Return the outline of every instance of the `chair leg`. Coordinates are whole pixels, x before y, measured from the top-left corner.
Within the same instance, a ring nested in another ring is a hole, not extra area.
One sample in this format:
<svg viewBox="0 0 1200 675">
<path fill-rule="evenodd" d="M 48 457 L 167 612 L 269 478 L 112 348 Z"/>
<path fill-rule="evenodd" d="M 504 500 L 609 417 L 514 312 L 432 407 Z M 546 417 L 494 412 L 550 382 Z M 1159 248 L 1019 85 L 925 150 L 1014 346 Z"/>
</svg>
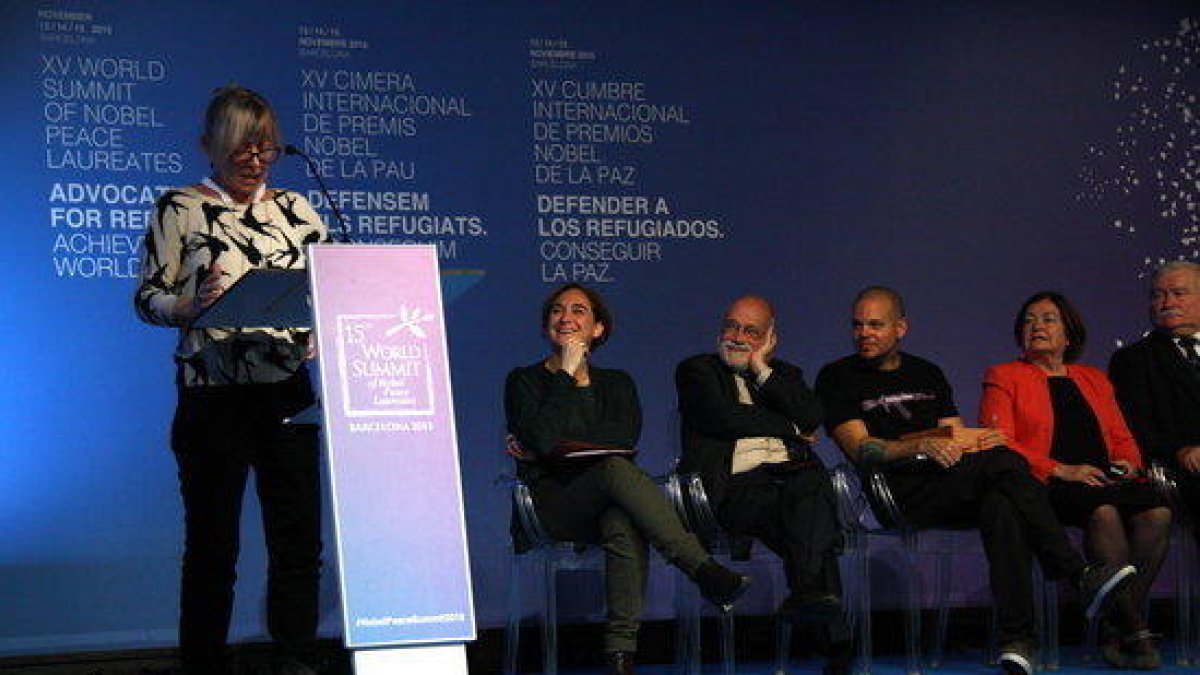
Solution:
<svg viewBox="0 0 1200 675">
<path fill-rule="evenodd" d="M 997 666 L 999 663 L 998 626 L 999 622 L 998 613 L 994 602 L 989 612 L 988 627 L 988 634 L 986 646 L 985 663 L 990 666 Z"/>
<path fill-rule="evenodd" d="M 736 665 L 734 631 L 734 619 L 732 611 L 728 612 L 721 612 L 719 617 L 720 627 L 720 643 L 723 675 L 736 675 Z"/>
<path fill-rule="evenodd" d="M 1192 653 L 1194 636 L 1192 632 L 1193 628 L 1193 576 L 1195 572 L 1196 554 L 1195 543 L 1189 526 L 1175 527 L 1176 544 L 1175 548 L 1176 574 L 1176 640 L 1177 646 L 1176 661 L 1177 665 L 1186 666 L 1195 664 Z"/>
<path fill-rule="evenodd" d="M 542 623 L 543 645 L 543 670 L 546 675 L 557 675 L 557 629 L 558 625 L 557 614 L 557 567 L 548 555 L 542 559 L 545 594 L 542 601 L 544 610 Z"/>
<path fill-rule="evenodd" d="M 508 592 L 508 613 L 505 631 L 505 650 L 504 675 L 516 675 L 520 636 L 522 603 L 521 592 L 521 557 L 513 553 L 510 566 L 510 578 Z"/>
<path fill-rule="evenodd" d="M 857 586 L 856 609 L 856 618 L 858 625 L 858 659 L 857 672 L 867 675 L 871 673 L 872 663 L 873 635 L 872 616 L 872 599 L 870 569 L 870 557 L 869 536 L 864 535 L 856 547 Z"/>
<path fill-rule="evenodd" d="M 916 533 L 905 533 L 904 538 L 905 575 L 906 597 L 905 604 L 906 626 L 906 644 L 907 674 L 918 675 L 923 672 L 920 646 L 922 633 L 922 604 L 919 565 L 919 551 Z"/>
<path fill-rule="evenodd" d="M 780 613 L 776 611 L 774 618 L 775 640 L 774 663 L 774 675 L 786 675 L 790 658 L 790 651 L 794 625 L 791 617 Z M 790 592 L 786 571 L 786 566 L 781 560 L 779 565 L 772 565 L 770 579 L 772 591 L 771 595 L 773 607 L 779 608 Z"/>
<path fill-rule="evenodd" d="M 793 631 L 793 623 L 785 617 L 777 615 L 775 618 L 776 628 L 775 666 L 774 671 L 775 675 L 787 675 L 790 658 L 790 650 Z"/>
<path fill-rule="evenodd" d="M 1085 621 L 1085 626 L 1084 643 L 1083 645 L 1085 657 L 1090 659 L 1099 653 L 1099 640 L 1098 635 L 1100 622 L 1098 616 L 1097 618 Z"/>
<path fill-rule="evenodd" d="M 1037 629 L 1040 636 L 1042 669 L 1056 672 L 1060 667 L 1059 608 L 1059 586 L 1057 582 L 1046 580 L 1040 567 L 1038 565 L 1035 569 L 1035 587 L 1040 589 L 1040 599 L 1038 607 L 1040 611 L 1040 619 L 1037 623 Z"/>
<path fill-rule="evenodd" d="M 674 605 L 676 620 L 675 664 L 681 675 L 688 675 L 692 672 L 689 667 L 688 659 L 690 636 L 690 628 L 691 618 L 682 601 L 681 584 L 677 573 L 674 577 L 675 588 L 674 593 Z"/>
<path fill-rule="evenodd" d="M 934 597 L 937 604 L 937 616 L 934 636 L 929 661 L 929 668 L 938 668 L 942 663 L 948 627 L 950 604 L 949 600 L 951 581 L 951 559 L 949 554 L 944 551 L 935 551 L 935 593 Z"/>
<path fill-rule="evenodd" d="M 698 595 L 691 583 L 682 573 L 677 571 L 675 575 L 675 603 L 677 620 L 676 637 L 676 663 L 680 673 L 687 675 L 700 675 L 703 671 L 700 635 L 701 625 Z"/>
</svg>

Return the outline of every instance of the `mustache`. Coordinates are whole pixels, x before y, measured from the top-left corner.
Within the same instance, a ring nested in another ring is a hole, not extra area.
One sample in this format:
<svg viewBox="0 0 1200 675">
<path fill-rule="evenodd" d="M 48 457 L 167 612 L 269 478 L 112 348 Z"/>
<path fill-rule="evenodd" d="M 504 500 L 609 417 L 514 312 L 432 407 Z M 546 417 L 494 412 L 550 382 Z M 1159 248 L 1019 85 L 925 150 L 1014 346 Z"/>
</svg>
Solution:
<svg viewBox="0 0 1200 675">
<path fill-rule="evenodd" d="M 723 349 L 733 352 L 748 352 L 752 351 L 749 345 L 733 341 L 722 341 L 720 344 Z"/>
</svg>

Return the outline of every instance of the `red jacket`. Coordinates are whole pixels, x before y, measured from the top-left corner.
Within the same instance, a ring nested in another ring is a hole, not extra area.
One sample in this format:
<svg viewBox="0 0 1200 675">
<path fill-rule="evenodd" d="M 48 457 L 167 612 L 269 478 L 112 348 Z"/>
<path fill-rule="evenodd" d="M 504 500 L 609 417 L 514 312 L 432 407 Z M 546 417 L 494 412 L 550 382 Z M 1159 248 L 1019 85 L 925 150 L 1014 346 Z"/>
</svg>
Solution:
<svg viewBox="0 0 1200 675">
<path fill-rule="evenodd" d="M 980 405 L 980 425 L 1002 430 L 1010 440 L 1010 446 L 1027 458 L 1034 476 L 1045 483 L 1059 462 L 1050 457 L 1054 428 L 1053 410 L 1049 392 L 1048 375 L 1038 366 L 1019 360 L 990 367 L 984 376 L 983 393 Z M 1143 466 L 1141 454 L 1116 402 L 1112 385 L 1102 371 L 1090 366 L 1067 364 L 1067 376 L 1075 382 L 1098 420 L 1110 460 L 1128 460 L 1136 469 Z"/>
</svg>

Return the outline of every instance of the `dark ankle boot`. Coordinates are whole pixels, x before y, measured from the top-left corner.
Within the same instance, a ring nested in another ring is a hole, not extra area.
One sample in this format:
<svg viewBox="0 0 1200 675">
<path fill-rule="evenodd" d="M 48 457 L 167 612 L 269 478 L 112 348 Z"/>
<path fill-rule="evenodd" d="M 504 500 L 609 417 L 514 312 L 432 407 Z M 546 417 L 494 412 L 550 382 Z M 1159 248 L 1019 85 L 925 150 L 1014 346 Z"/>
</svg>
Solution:
<svg viewBox="0 0 1200 675">
<path fill-rule="evenodd" d="M 840 598 L 831 594 L 813 591 L 794 592 L 787 597 L 777 610 L 779 615 L 797 623 L 812 623 L 821 624 L 829 622 L 842 614 L 843 610 Z"/>
<path fill-rule="evenodd" d="M 852 671 L 854 663 L 854 657 L 853 644 L 849 640 L 831 646 L 830 652 L 827 656 L 822 671 L 823 675 L 849 675 Z"/>
<path fill-rule="evenodd" d="M 1162 663 L 1161 655 L 1156 645 L 1157 635 L 1146 629 L 1143 629 L 1123 638 L 1123 649 L 1128 658 L 1127 667 L 1137 670 L 1156 670 L 1160 668 Z"/>
<path fill-rule="evenodd" d="M 606 653 L 606 662 L 608 669 L 608 675 L 634 675 L 633 664 L 635 655 L 631 652 L 617 651 Z"/>
<path fill-rule="evenodd" d="M 717 563 L 710 558 L 698 568 L 692 576 L 703 597 L 724 612 L 730 611 L 734 602 L 745 593 L 751 582 L 751 578 L 745 575 L 739 574 Z"/>
</svg>

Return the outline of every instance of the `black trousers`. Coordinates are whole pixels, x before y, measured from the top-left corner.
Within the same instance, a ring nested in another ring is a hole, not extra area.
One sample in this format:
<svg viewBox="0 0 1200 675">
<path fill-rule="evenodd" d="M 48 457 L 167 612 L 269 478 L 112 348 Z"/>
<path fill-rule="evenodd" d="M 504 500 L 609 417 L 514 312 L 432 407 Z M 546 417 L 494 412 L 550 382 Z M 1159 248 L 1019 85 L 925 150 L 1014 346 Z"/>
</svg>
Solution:
<svg viewBox="0 0 1200 675">
<path fill-rule="evenodd" d="M 731 476 L 717 514 L 722 526 L 732 533 L 748 535 L 758 539 L 784 561 L 789 585 L 794 592 L 816 591 L 840 595 L 840 579 L 837 563 L 837 552 L 841 534 L 836 512 L 836 499 L 827 473 L 819 464 L 784 473 L 773 473 L 767 466 Z"/>
<path fill-rule="evenodd" d="M 320 563 L 320 489 L 317 432 L 314 426 L 284 426 L 283 420 L 311 404 L 313 397 L 306 369 L 285 383 L 181 388 L 172 430 L 172 446 L 177 462 L 185 516 L 185 535 L 181 587 L 180 648 L 185 664 L 215 664 L 223 662 L 233 602 L 242 503 L 249 469 L 253 467 L 268 552 L 267 617 L 269 631 L 281 655 L 308 657 L 315 644 Z"/>
<path fill-rule="evenodd" d="M 841 536 L 835 495 L 828 473 L 822 465 L 814 463 L 785 472 L 765 465 L 747 472 L 733 475 L 727 484 L 725 493 L 717 509 L 717 517 L 722 526 L 731 533 L 753 536 L 782 558 L 792 593 L 814 592 L 831 594 L 840 598 L 842 594 L 838 558 Z M 829 641 L 835 643 L 849 639 L 849 630 L 839 618 L 825 627 Z"/>
<path fill-rule="evenodd" d="M 965 455 L 960 462 L 951 468 L 888 472 L 887 479 L 903 517 L 915 527 L 979 528 L 989 568 L 990 583 L 996 605 L 1000 643 L 1033 639 L 1032 559 L 1036 557 L 1048 579 L 1074 578 L 1084 567 L 1084 560 L 1073 547 L 1051 506 L 1044 486 L 1031 475 L 1024 457 L 1006 447 Z"/>
</svg>

